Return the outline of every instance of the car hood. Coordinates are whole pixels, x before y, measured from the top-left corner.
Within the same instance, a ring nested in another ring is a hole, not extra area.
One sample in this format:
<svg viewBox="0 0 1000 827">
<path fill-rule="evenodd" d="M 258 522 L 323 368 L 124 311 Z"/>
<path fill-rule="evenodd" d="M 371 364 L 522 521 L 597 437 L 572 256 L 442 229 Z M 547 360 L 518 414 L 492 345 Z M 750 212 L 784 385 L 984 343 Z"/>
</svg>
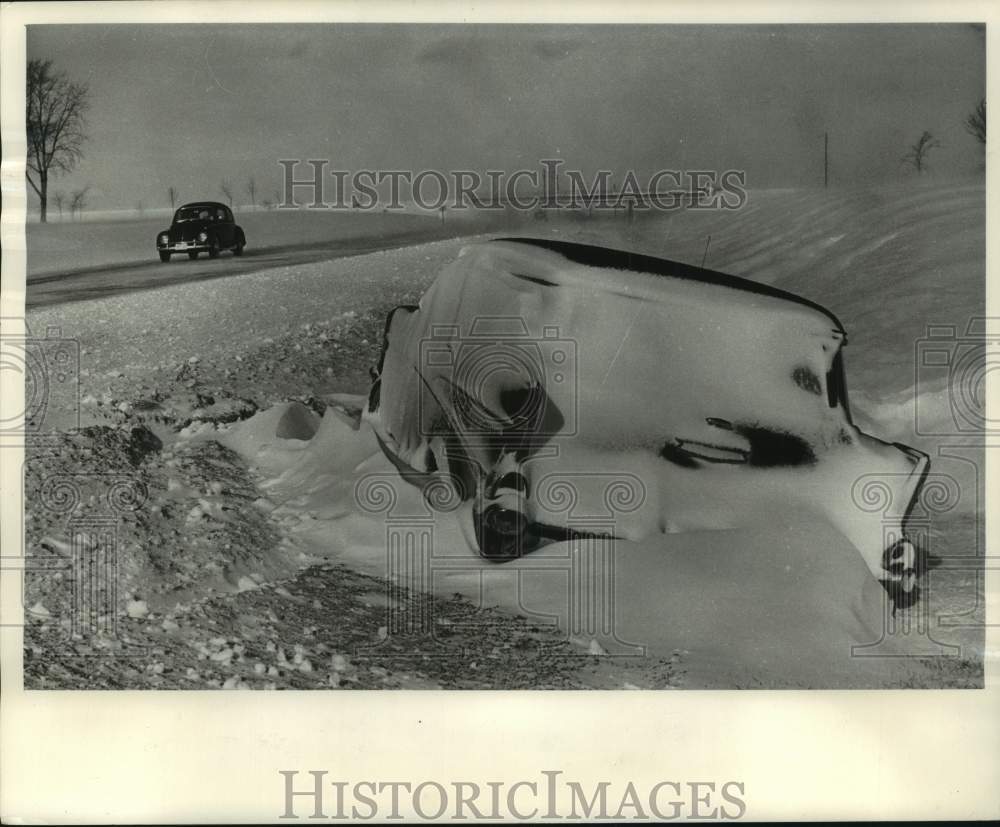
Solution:
<svg viewBox="0 0 1000 827">
<path fill-rule="evenodd" d="M 209 229 L 211 223 L 203 221 L 190 221 L 172 225 L 167 232 L 170 241 L 188 241 L 197 239 L 198 234 Z"/>
</svg>

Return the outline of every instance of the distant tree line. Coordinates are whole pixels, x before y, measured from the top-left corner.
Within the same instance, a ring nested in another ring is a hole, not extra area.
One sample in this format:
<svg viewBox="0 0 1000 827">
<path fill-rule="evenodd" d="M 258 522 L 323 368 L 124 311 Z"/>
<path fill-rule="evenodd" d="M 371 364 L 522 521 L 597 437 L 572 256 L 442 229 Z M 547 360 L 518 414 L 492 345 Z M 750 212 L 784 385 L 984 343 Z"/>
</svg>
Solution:
<svg viewBox="0 0 1000 827">
<path fill-rule="evenodd" d="M 256 211 L 258 204 L 259 189 L 255 176 L 251 175 L 246 181 L 245 190 L 250 201 L 250 210 Z M 235 187 L 229 179 L 221 179 L 219 186 L 219 192 L 232 209 L 237 192 Z M 175 209 L 179 200 L 179 192 L 177 188 L 170 185 L 167 189 L 167 199 L 170 204 L 171 210 Z M 269 210 L 273 208 L 280 200 L 276 192 L 274 199 L 265 198 L 260 201 L 260 205 Z"/>
</svg>

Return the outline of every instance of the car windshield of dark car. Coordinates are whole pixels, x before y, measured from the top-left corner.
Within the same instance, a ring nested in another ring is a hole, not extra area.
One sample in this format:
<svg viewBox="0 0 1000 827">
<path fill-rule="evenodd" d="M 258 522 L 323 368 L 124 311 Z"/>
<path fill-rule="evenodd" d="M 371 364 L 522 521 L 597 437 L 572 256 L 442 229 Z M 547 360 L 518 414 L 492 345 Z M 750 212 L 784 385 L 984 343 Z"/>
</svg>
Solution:
<svg viewBox="0 0 1000 827">
<path fill-rule="evenodd" d="M 182 208 L 175 213 L 174 222 L 176 223 L 189 221 L 208 220 L 212 217 L 212 211 L 207 208 Z"/>
</svg>

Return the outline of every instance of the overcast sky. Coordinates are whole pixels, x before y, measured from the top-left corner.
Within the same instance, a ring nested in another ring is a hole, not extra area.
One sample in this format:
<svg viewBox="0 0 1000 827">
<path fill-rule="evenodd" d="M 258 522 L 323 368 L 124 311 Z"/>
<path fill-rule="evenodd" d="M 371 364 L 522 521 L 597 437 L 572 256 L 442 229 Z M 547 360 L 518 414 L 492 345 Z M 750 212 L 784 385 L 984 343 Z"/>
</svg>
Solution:
<svg viewBox="0 0 1000 827">
<path fill-rule="evenodd" d="M 85 158 L 73 174 L 54 179 L 53 190 L 92 186 L 90 204 L 97 209 L 165 206 L 167 186 L 177 186 L 183 200 L 218 197 L 219 179 L 228 178 L 241 187 L 252 174 L 265 198 L 281 185 L 279 158 L 326 158 L 339 169 L 536 169 L 540 158 L 559 158 L 588 174 L 601 167 L 648 176 L 659 169 L 746 169 L 749 187 L 821 185 L 823 133 L 829 130 L 832 184 L 853 184 L 902 179 L 900 157 L 925 128 L 942 141 L 931 157 L 931 174 L 942 179 L 981 173 L 982 149 L 963 129 L 963 120 L 985 93 L 985 41 L 983 29 L 970 25 L 878 26 L 412 26 L 315 24 L 268 26 L 31 26 L 28 35 L 28 57 L 48 59 L 91 88 L 90 134 Z"/>
</svg>

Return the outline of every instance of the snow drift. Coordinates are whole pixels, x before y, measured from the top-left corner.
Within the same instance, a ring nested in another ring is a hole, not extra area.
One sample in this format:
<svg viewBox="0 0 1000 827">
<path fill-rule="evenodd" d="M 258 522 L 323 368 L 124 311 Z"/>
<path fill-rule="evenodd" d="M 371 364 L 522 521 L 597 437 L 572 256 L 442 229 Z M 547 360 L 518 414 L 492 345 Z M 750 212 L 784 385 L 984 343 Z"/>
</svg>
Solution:
<svg viewBox="0 0 1000 827">
<path fill-rule="evenodd" d="M 483 606 L 501 607 L 553 627 L 596 652 L 658 656 L 682 652 L 686 687 L 879 687 L 912 679 L 924 667 L 906 655 L 903 643 L 885 634 L 891 609 L 886 595 L 849 541 L 820 514 L 788 511 L 752 526 L 652 535 L 638 542 L 589 536 L 550 544 L 522 557 L 498 564 L 482 557 L 471 542 L 472 502 L 450 503 L 446 510 L 431 508 L 421 490 L 405 481 L 379 447 L 372 427 L 332 405 L 321 419 L 299 403 L 285 403 L 234 426 L 221 440 L 255 464 L 276 518 L 288 525 L 300 548 L 408 587 L 447 597 L 459 592 Z M 356 409 L 364 399 L 339 400 Z"/>
<path fill-rule="evenodd" d="M 916 668 L 883 633 L 892 604 L 872 575 L 912 585 L 912 548 L 902 541 L 902 521 L 928 463 L 923 454 L 864 435 L 851 423 L 838 356 L 845 335 L 838 321 L 821 308 L 777 290 L 692 268 L 569 245 L 500 241 L 471 247 L 439 277 L 417 308 L 403 308 L 390 317 L 379 371 L 369 399 L 343 399 L 320 420 L 301 404 L 281 405 L 233 428 L 223 439 L 265 474 L 267 494 L 298 522 L 294 531 L 316 551 L 427 592 L 463 594 L 543 620 L 606 651 L 688 652 L 693 685 L 879 686 Z M 896 506 L 873 514 L 855 484 L 874 474 Z"/>
</svg>

